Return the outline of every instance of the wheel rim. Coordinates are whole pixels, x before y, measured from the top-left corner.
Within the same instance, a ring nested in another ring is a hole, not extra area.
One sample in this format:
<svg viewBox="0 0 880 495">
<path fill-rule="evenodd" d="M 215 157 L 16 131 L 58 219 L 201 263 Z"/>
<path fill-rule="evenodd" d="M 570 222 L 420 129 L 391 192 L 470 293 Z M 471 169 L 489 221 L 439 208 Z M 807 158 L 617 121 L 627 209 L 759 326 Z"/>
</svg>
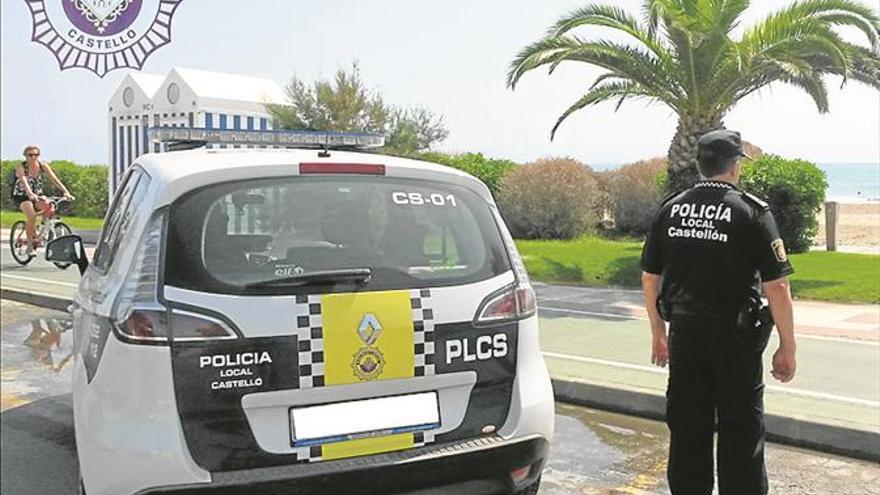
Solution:
<svg viewBox="0 0 880 495">
<path fill-rule="evenodd" d="M 13 226 L 10 237 L 11 243 L 11 248 L 13 256 L 17 261 L 27 261 L 32 257 L 27 254 L 28 245 L 26 232 L 23 224 L 17 224 Z"/>
<path fill-rule="evenodd" d="M 66 225 L 62 224 L 57 224 L 59 225 L 54 226 L 53 231 L 54 238 L 65 236 L 71 234 L 71 230 Z"/>
</svg>

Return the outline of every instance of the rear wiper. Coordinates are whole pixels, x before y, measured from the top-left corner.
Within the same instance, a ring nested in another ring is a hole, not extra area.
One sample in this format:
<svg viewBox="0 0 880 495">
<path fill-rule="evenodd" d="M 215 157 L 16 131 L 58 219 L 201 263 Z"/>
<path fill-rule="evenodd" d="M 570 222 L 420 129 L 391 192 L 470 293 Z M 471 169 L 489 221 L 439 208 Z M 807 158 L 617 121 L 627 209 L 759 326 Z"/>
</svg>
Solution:
<svg viewBox="0 0 880 495">
<path fill-rule="evenodd" d="M 264 287 L 282 285 L 305 285 L 329 283 L 352 280 L 361 283 L 368 283 L 372 275 L 372 270 L 368 268 L 353 268 L 351 269 L 323 270 L 304 273 L 280 278 L 276 278 L 253 282 L 246 284 L 245 288 Z"/>
</svg>

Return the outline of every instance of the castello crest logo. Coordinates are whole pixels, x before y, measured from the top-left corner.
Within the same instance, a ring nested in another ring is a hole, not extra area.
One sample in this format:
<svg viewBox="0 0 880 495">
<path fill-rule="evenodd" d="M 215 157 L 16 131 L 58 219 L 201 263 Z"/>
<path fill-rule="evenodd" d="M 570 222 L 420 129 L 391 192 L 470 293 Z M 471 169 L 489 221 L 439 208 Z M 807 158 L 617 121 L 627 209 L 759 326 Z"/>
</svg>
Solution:
<svg viewBox="0 0 880 495">
<path fill-rule="evenodd" d="M 31 12 L 33 24 L 32 40 L 45 46 L 54 54 L 60 69 L 79 68 L 90 70 L 102 78 L 107 72 L 117 69 L 141 69 L 147 59 L 153 52 L 171 41 L 171 25 L 174 12 L 182 0 L 25 0 Z"/>
</svg>

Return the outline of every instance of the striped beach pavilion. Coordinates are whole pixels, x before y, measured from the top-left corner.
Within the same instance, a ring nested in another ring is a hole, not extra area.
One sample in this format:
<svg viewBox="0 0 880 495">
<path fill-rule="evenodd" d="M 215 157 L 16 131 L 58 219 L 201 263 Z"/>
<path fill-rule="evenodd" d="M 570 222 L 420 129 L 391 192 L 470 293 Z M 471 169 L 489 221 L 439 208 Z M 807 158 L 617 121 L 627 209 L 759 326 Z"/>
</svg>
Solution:
<svg viewBox="0 0 880 495">
<path fill-rule="evenodd" d="M 165 76 L 134 72 L 125 77 L 110 98 L 108 114 L 109 148 L 108 161 L 111 165 L 109 180 L 111 197 L 128 166 L 139 156 L 146 153 L 162 152 L 159 143 L 149 143 L 146 130 L 151 127 L 201 127 L 209 129 L 272 130 L 271 117 L 266 107 L 266 103 L 284 103 L 285 95 L 282 87 L 272 80 L 238 75 L 183 68 L 174 68 Z"/>
</svg>

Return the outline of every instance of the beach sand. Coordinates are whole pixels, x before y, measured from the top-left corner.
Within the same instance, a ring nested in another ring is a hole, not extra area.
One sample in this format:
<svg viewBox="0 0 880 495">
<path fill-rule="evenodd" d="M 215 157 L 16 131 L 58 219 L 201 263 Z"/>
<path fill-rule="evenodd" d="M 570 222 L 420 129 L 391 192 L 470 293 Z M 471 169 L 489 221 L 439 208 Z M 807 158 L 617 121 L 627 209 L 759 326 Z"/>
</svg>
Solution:
<svg viewBox="0 0 880 495">
<path fill-rule="evenodd" d="M 880 247 L 880 202 L 861 202 L 859 203 L 840 203 L 840 210 L 838 228 L 838 246 Z M 826 232 L 824 207 L 818 214 L 819 228 L 813 244 L 825 247 Z"/>
</svg>

